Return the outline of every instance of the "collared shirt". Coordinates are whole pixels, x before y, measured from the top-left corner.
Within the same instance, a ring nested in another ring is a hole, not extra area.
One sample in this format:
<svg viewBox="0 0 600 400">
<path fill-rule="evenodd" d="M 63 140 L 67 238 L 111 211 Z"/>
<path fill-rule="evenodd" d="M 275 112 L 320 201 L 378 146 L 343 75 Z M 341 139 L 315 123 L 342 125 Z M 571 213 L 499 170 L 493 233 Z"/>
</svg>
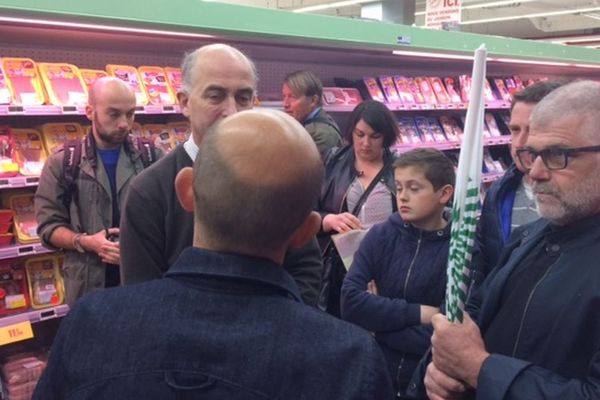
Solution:
<svg viewBox="0 0 600 400">
<path fill-rule="evenodd" d="M 195 159 L 199 151 L 199 147 L 195 142 L 193 136 L 193 132 L 189 137 L 188 139 L 183 145 L 186 152 L 192 160 L 196 160 Z"/>
<path fill-rule="evenodd" d="M 317 108 L 312 111 L 312 112 L 308 114 L 304 121 L 304 123 L 313 119 L 321 109 L 323 107 L 317 107 Z"/>
</svg>

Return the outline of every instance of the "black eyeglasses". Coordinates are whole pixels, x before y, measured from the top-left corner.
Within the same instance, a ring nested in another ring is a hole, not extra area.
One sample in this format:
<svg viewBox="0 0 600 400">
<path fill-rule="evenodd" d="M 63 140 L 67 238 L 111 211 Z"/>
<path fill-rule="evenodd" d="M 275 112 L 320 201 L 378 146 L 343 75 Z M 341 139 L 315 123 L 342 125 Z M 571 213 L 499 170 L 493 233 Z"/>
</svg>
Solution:
<svg viewBox="0 0 600 400">
<path fill-rule="evenodd" d="M 540 156 L 544 164 L 548 170 L 560 170 L 567 167 L 569 157 L 579 153 L 590 152 L 600 152 L 600 145 L 592 146 L 573 148 L 550 148 L 538 151 L 529 148 L 516 150 L 517 157 L 519 161 L 526 170 L 530 170 L 537 157 Z"/>
</svg>

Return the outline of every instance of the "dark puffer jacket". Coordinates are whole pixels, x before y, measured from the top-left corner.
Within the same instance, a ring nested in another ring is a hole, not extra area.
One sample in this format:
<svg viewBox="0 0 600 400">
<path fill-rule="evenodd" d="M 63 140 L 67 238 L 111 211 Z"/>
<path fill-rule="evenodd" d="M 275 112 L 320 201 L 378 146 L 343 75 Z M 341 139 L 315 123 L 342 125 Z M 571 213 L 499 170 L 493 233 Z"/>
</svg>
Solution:
<svg viewBox="0 0 600 400">
<path fill-rule="evenodd" d="M 419 361 L 430 345 L 431 327 L 420 323 L 420 305 L 440 306 L 444 299 L 446 284 L 446 268 L 448 256 L 451 224 L 441 231 L 422 231 L 403 221 L 398 213 L 394 213 L 387 221 L 372 228 L 363 241 L 355 255 L 353 263 L 343 283 L 341 306 L 343 319 L 350 321 L 374 333 L 386 357 L 392 378 L 403 393 L 413 372 Z M 379 294 L 374 296 L 366 292 L 369 280 L 375 280 Z"/>
</svg>

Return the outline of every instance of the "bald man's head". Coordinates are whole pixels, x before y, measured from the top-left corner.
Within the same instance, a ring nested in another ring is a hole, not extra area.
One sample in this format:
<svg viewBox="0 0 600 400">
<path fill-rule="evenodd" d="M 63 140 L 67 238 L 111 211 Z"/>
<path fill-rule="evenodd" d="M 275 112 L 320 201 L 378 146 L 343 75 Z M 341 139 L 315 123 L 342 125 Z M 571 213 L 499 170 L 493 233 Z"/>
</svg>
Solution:
<svg viewBox="0 0 600 400">
<path fill-rule="evenodd" d="M 322 162 L 316 146 L 307 132 L 295 119 L 281 112 L 272 110 L 249 110 L 232 115 L 210 129 L 194 165 L 194 190 L 196 202 L 196 219 L 203 229 L 203 235 L 208 234 L 215 242 L 227 244 L 229 250 L 249 254 L 277 249 L 286 244 L 294 232 L 305 221 L 318 200 L 323 171 Z"/>
<path fill-rule="evenodd" d="M 92 123 L 92 130 L 96 143 L 99 148 L 105 149 L 118 148 L 126 138 L 132 127 L 134 120 L 136 101 L 135 95 L 130 87 L 124 82 L 117 78 L 111 77 L 105 77 L 97 80 L 90 87 L 88 99 L 88 104 L 86 107 L 86 115 Z"/>
<path fill-rule="evenodd" d="M 90 87 L 88 93 L 88 105 L 95 106 L 100 101 L 104 100 L 111 97 L 120 97 L 132 99 L 135 104 L 135 95 L 134 93 L 128 84 L 120 79 L 113 77 L 102 77 L 93 82 Z"/>
</svg>

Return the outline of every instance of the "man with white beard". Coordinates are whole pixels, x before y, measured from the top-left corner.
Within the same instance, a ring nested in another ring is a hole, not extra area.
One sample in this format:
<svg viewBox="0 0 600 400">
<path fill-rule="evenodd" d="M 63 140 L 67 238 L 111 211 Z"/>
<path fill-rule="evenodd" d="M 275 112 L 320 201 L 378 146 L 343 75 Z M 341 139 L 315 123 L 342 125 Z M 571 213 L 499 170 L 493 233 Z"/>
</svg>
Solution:
<svg viewBox="0 0 600 400">
<path fill-rule="evenodd" d="M 451 324 L 441 313 L 433 317 L 432 360 L 427 367 L 424 382 L 428 397 L 433 400 L 471 398 L 491 400 L 534 399 L 558 400 L 600 399 L 600 226 L 600 84 L 592 81 L 578 81 L 558 88 L 542 100 L 532 113 L 528 140 L 524 148 L 517 151 L 517 156 L 529 175 L 542 219 L 516 229 L 500 258 L 498 265 L 474 294 L 467 306 L 464 324 Z"/>
</svg>

